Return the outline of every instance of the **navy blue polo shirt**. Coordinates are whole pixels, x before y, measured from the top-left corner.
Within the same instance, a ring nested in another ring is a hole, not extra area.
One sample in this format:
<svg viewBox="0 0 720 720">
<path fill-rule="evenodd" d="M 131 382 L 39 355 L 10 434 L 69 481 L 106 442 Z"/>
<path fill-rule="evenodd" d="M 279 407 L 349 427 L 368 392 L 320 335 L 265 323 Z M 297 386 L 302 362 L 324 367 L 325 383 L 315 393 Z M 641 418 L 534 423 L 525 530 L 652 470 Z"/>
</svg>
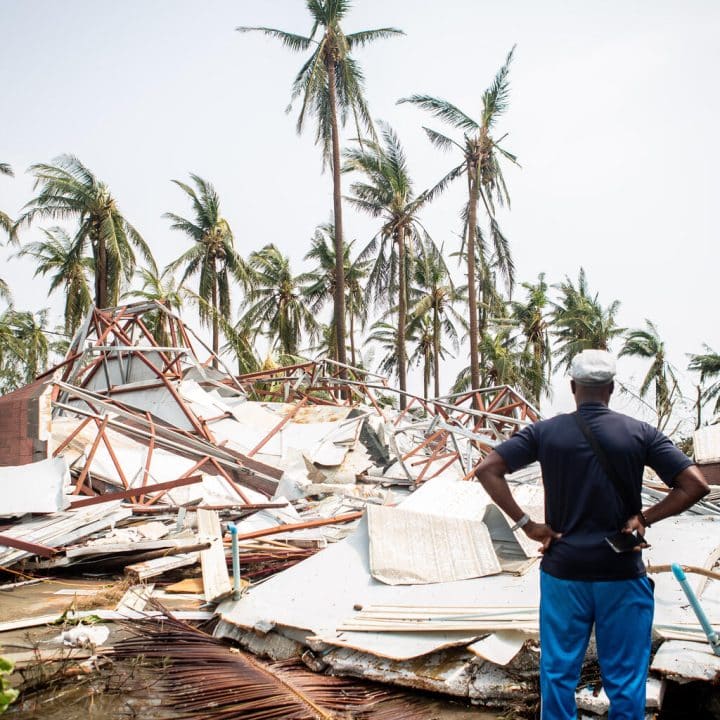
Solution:
<svg viewBox="0 0 720 720">
<path fill-rule="evenodd" d="M 527 426 L 495 449 L 505 462 L 511 473 L 538 460 L 542 469 L 545 499 L 545 516 L 547 525 L 564 536 L 553 542 L 542 558 L 541 568 L 557 578 L 576 580 L 610 580 L 636 578 L 646 573 L 640 552 L 616 553 L 603 539 L 621 529 L 628 518 L 614 485 L 602 467 L 572 414 L 565 414 Z M 644 466 L 650 466 L 667 485 L 672 487 L 675 477 L 693 462 L 665 436 L 648 424 L 611 410 L 600 401 L 581 404 L 579 411 L 622 480 L 639 496 Z"/>
</svg>

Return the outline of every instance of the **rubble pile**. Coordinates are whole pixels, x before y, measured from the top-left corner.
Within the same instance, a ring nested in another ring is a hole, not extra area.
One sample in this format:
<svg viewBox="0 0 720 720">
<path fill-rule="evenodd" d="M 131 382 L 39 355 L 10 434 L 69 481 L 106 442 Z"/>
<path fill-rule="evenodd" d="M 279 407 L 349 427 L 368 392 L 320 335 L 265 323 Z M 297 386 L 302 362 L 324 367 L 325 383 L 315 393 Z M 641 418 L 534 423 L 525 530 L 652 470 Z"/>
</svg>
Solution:
<svg viewBox="0 0 720 720">
<path fill-rule="evenodd" d="M 87 616 L 113 622 L 171 615 L 188 623 L 216 619 L 215 635 L 272 660 L 300 659 L 314 671 L 354 676 L 443 693 L 489 707 L 508 707 L 519 697 L 535 698 L 538 651 L 538 552 L 471 478 L 478 463 L 497 444 L 540 414 L 510 386 L 494 387 L 428 400 L 399 392 L 380 376 L 324 358 L 237 376 L 180 319 L 161 304 L 148 302 L 106 310 L 92 309 L 63 362 L 30 385 L 0 399 L 0 421 L 7 430 L 0 445 L 0 644 L 6 657 L 23 660 L 7 639 L 11 633 L 57 620 L 58 612 L 18 613 L 12 595 L 57 578 L 122 577 L 123 591 L 113 603 L 93 606 L 93 592 L 69 612 L 82 630 L 62 638 L 99 652 L 112 646 L 113 632 L 95 641 L 82 628 Z M 647 554 L 651 572 L 657 568 L 656 654 L 648 684 L 648 713 L 661 706 L 665 678 L 714 680 L 720 667 L 671 576 L 660 569 L 675 561 L 705 572 L 692 576 L 711 622 L 720 623 L 720 583 L 713 569 L 720 554 L 717 494 L 689 513 L 664 523 Z M 519 502 L 538 521 L 544 516 L 540 468 L 532 466 L 510 477 Z M 580 690 L 579 705 L 591 718 L 608 710 L 603 694 Z M 662 484 L 648 475 L 644 490 L 648 504 L 663 495 Z M 232 540 L 237 541 L 239 565 L 233 572 Z"/>
</svg>

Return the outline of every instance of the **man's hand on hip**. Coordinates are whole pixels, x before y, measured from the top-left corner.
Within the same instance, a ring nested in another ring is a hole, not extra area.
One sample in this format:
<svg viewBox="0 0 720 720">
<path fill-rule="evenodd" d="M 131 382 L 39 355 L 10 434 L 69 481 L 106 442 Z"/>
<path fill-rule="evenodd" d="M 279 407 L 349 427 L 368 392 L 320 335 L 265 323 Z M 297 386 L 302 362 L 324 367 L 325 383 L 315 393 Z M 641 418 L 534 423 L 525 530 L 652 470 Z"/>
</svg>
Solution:
<svg viewBox="0 0 720 720">
<path fill-rule="evenodd" d="M 562 537 L 562 534 L 554 531 L 549 525 L 535 522 L 531 520 L 525 525 L 523 529 L 527 536 L 542 544 L 541 553 L 544 553 L 554 541 Z"/>
</svg>

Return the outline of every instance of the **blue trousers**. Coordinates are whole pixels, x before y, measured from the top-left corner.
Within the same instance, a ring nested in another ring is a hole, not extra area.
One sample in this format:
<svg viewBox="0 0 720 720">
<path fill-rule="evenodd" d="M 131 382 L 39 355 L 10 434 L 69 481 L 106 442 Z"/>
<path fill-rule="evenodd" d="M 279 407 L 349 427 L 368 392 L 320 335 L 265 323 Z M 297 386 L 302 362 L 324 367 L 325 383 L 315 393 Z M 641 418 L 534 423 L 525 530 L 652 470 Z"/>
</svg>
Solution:
<svg viewBox="0 0 720 720">
<path fill-rule="evenodd" d="M 540 628 L 541 720 L 575 720 L 577 713 L 575 695 L 591 631 L 594 624 L 602 682 L 610 701 L 609 720 L 645 720 L 646 682 L 650 656 L 654 602 L 652 584 L 647 577 L 628 580 L 606 581 L 576 581 L 559 579 L 541 571 Z"/>
</svg>

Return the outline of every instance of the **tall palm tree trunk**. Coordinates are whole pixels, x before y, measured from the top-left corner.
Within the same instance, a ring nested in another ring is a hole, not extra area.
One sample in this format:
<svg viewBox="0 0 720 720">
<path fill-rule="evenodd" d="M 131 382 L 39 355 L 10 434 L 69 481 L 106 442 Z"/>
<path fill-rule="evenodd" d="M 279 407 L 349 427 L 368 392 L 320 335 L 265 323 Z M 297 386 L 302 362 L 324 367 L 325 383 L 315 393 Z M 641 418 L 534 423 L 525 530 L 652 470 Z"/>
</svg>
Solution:
<svg viewBox="0 0 720 720">
<path fill-rule="evenodd" d="M 108 271 L 107 262 L 107 249 L 104 241 L 99 232 L 96 236 L 96 259 L 95 282 L 95 302 L 97 307 L 101 309 L 108 307 L 107 278 Z"/>
<path fill-rule="evenodd" d="M 471 386 L 474 389 L 481 387 L 478 350 L 478 309 L 476 283 L 475 252 L 475 235 L 477 224 L 477 211 L 479 196 L 477 165 L 468 168 L 469 200 L 467 232 L 467 276 L 469 315 L 470 360 Z"/>
<path fill-rule="evenodd" d="M 440 319 L 437 304 L 434 304 L 433 311 L 433 343 L 434 365 L 434 397 L 440 397 L 440 371 L 439 367 L 440 363 Z"/>
<path fill-rule="evenodd" d="M 212 307 L 213 311 L 212 326 L 212 347 L 214 356 L 213 358 L 212 365 L 214 369 L 218 369 L 219 341 L 219 329 L 218 306 L 218 294 L 217 279 L 215 275 L 213 279 L 212 296 Z"/>
<path fill-rule="evenodd" d="M 356 358 L 356 351 L 354 335 L 354 314 L 352 311 L 349 313 L 350 337 L 351 361 L 352 367 L 357 367 Z"/>
<path fill-rule="evenodd" d="M 404 393 L 407 389 L 407 367 L 405 342 L 407 305 L 407 290 L 405 261 L 405 229 L 401 228 L 397 234 L 398 248 L 398 261 L 399 283 L 397 343 L 397 351 L 398 373 L 400 390 Z M 407 400 L 405 394 L 400 394 L 400 410 L 406 409 Z"/>
<path fill-rule="evenodd" d="M 335 270 L 334 314 L 337 351 L 337 359 L 342 365 L 347 363 L 346 353 L 345 306 L 344 251 L 343 241 L 340 148 L 338 124 L 337 120 L 335 63 L 332 57 L 327 63 L 332 137 L 332 157 L 334 220 Z M 341 373 L 341 377 L 345 376 L 344 368 Z"/>
<path fill-rule="evenodd" d="M 429 347 L 425 347 L 424 352 L 424 366 L 423 370 L 424 392 L 423 398 L 427 401 L 428 399 L 428 394 L 430 382 L 430 378 L 431 374 L 430 372 L 431 360 L 431 350 Z"/>
</svg>

